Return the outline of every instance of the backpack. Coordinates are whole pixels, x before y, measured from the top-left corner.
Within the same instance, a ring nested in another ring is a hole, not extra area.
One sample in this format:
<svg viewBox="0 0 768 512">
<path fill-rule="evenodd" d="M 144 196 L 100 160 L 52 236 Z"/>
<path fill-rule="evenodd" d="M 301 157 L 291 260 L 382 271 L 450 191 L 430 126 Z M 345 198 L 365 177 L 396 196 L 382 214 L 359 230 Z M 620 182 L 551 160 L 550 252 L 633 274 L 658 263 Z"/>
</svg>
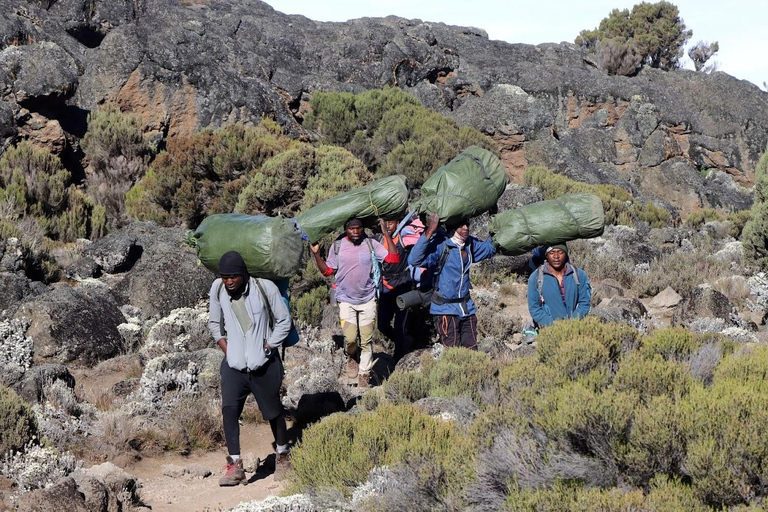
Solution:
<svg viewBox="0 0 768 512">
<path fill-rule="evenodd" d="M 370 252 L 372 264 L 371 275 L 375 288 L 375 295 L 377 300 L 379 299 L 383 285 L 383 279 L 381 265 L 376 257 L 375 252 L 369 237 L 366 237 L 365 240 L 368 246 Z M 343 237 L 334 241 L 333 248 L 337 264 L 338 265 L 339 246 Z"/>
<path fill-rule="evenodd" d="M 255 278 L 256 285 L 260 293 L 268 315 L 269 321 L 269 325 L 270 331 L 274 329 L 275 318 L 265 290 L 260 278 Z M 285 354 L 285 348 L 293 346 L 298 343 L 300 338 L 292 318 L 291 320 L 291 327 L 289 332 L 282 344 L 282 357 L 284 360 Z M 226 335 L 226 331 L 224 327 L 224 321 L 223 312 L 222 310 L 220 322 L 221 329 L 223 334 Z M 223 286 L 223 282 L 220 282 L 217 291 L 217 297 L 220 297 L 221 291 Z M 289 306 L 287 298 L 283 297 L 287 307 Z"/>
</svg>

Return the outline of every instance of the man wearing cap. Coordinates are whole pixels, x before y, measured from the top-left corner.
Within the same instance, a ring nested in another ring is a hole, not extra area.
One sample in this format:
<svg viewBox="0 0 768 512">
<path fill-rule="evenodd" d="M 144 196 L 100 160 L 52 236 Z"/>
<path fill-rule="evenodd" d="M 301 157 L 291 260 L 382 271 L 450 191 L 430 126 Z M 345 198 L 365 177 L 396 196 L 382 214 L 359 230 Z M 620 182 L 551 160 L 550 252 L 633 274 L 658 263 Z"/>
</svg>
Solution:
<svg viewBox="0 0 768 512">
<path fill-rule="evenodd" d="M 382 219 L 380 223 L 384 245 L 366 236 L 362 220 L 358 218 L 353 218 L 344 223 L 345 236 L 333 243 L 326 262 L 319 254 L 319 244 L 312 244 L 311 250 L 319 270 L 325 277 L 336 274 L 336 300 L 339 304 L 341 325 L 345 340 L 347 359 L 346 369 L 348 378 L 357 380 L 358 388 L 369 388 L 370 373 L 373 366 L 373 345 L 372 341 L 377 312 L 376 295 L 376 284 L 373 279 L 375 263 L 373 257 L 380 263 L 395 264 L 399 262 L 398 251 Z M 358 348 L 358 335 L 360 339 Z"/>
<path fill-rule="evenodd" d="M 529 278 L 527 295 L 529 311 L 536 328 L 550 326 L 555 320 L 571 318 L 582 318 L 590 312 L 591 288 L 587 275 L 582 269 L 573 266 L 569 261 L 567 245 L 563 244 L 556 244 L 545 247 L 545 260 Z"/>
<path fill-rule="evenodd" d="M 434 213 L 429 216 L 427 229 L 411 250 L 408 260 L 411 266 L 426 266 L 433 275 L 433 290 L 430 309 L 440 341 L 445 347 L 462 347 L 477 350 L 477 330 L 476 307 L 470 295 L 470 267 L 475 263 L 492 257 L 496 251 L 490 238 L 484 241 L 470 235 L 470 219 L 463 219 L 447 227 L 448 231 L 446 236 L 437 235 L 440 216 Z"/>
<path fill-rule="evenodd" d="M 239 253 L 231 251 L 224 254 L 219 261 L 219 277 L 211 286 L 208 328 L 225 356 L 220 366 L 223 423 L 228 455 L 225 475 L 219 481 L 220 486 L 234 486 L 246 481 L 240 454 L 239 419 L 249 392 L 254 396 L 264 419 L 269 421 L 274 436 L 276 451 L 275 480 L 281 480 L 290 466 L 285 413 L 279 395 L 283 377 L 283 367 L 277 350 L 289 333 L 291 326 L 291 317 L 277 287 L 271 280 L 250 278 L 245 262 Z M 265 296 L 271 310 L 274 322 L 270 327 L 270 315 L 265 302 Z"/>
</svg>

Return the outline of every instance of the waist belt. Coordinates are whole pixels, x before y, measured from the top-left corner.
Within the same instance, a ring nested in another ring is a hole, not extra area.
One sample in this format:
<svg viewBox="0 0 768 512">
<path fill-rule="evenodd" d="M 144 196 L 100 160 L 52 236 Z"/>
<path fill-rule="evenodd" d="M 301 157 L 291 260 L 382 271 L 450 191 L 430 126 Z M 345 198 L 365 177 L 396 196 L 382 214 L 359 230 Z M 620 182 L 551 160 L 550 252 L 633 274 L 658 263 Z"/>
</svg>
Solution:
<svg viewBox="0 0 768 512">
<path fill-rule="evenodd" d="M 431 302 L 437 305 L 467 303 L 470 299 L 470 294 L 465 295 L 464 297 L 452 299 L 448 299 L 443 296 L 439 291 L 432 292 Z"/>
</svg>

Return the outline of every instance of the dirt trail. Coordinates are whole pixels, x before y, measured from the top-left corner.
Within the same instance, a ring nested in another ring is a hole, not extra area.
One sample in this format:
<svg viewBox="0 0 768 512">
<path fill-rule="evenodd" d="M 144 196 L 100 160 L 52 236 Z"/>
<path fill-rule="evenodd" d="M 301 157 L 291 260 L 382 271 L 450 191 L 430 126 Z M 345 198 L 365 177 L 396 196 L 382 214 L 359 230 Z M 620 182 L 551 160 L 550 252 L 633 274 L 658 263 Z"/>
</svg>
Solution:
<svg viewBox="0 0 768 512">
<path fill-rule="evenodd" d="M 146 505 L 151 506 L 153 512 L 211 512 L 231 509 L 241 503 L 264 499 L 270 496 L 279 494 L 283 488 L 284 482 L 275 482 L 272 473 L 273 458 L 261 463 L 257 473 L 246 473 L 250 484 L 233 487 L 219 487 L 218 481 L 225 463 L 226 449 L 221 449 L 213 452 L 183 456 L 176 454 L 167 454 L 160 457 L 146 458 L 125 468 L 126 471 L 138 478 L 141 483 L 140 495 Z M 268 423 L 246 424 L 241 427 L 241 447 L 246 465 L 250 454 L 265 459 L 272 453 L 272 434 Z M 212 474 L 205 478 L 190 475 L 170 477 L 163 474 L 163 468 L 169 465 L 181 467 L 201 466 L 210 470 Z"/>
</svg>

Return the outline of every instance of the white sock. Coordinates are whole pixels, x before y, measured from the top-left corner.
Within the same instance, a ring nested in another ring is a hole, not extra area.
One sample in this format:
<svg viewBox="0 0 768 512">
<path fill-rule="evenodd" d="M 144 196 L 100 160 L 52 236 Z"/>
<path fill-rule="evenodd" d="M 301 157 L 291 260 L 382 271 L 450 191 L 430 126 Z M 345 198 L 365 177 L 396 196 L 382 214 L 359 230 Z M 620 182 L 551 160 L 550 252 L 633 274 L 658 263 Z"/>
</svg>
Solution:
<svg viewBox="0 0 768 512">
<path fill-rule="evenodd" d="M 240 458 L 240 457 L 239 453 L 238 455 L 230 455 L 230 456 L 233 461 L 233 462 L 237 462 Z"/>
<path fill-rule="evenodd" d="M 286 445 L 276 445 L 276 452 L 279 454 L 283 454 L 289 452 L 287 443 Z"/>
</svg>

